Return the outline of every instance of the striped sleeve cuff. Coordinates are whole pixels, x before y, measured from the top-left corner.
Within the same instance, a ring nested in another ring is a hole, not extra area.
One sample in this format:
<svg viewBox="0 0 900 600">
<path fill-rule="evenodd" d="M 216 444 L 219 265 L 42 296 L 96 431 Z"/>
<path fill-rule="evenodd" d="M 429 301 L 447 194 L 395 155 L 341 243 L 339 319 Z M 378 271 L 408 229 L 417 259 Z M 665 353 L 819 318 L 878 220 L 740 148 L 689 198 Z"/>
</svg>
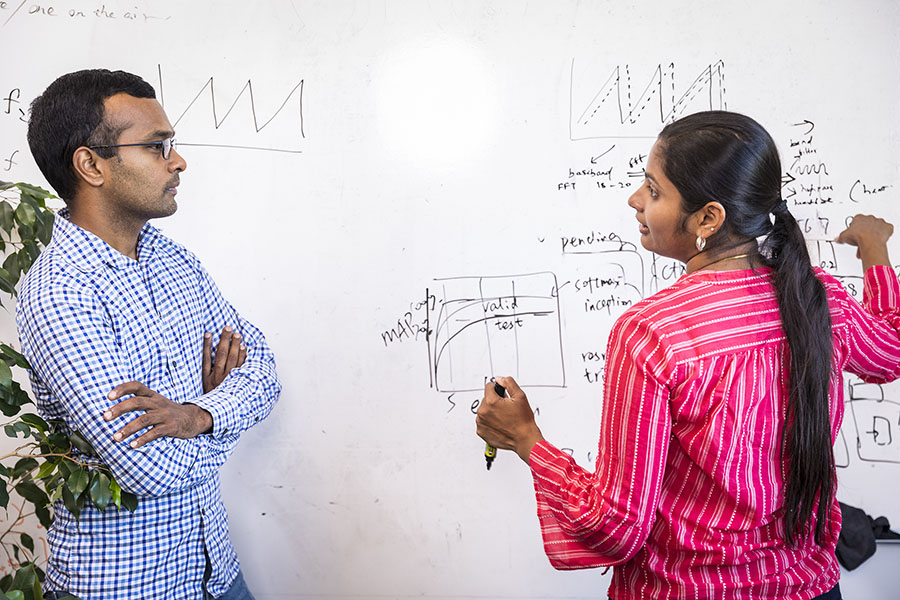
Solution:
<svg viewBox="0 0 900 600">
<path fill-rule="evenodd" d="M 898 304 L 900 304 L 900 283 L 895 273 L 891 267 L 880 265 L 869 267 L 864 276 L 864 294 L 863 303 L 872 314 L 880 315 L 898 312 Z"/>
</svg>

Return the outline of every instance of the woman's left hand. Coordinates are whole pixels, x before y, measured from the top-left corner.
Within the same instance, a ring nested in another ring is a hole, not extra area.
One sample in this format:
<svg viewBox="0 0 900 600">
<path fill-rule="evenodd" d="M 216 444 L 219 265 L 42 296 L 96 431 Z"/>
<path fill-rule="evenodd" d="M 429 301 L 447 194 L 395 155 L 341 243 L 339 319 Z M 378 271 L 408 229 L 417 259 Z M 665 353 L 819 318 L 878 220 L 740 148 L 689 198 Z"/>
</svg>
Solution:
<svg viewBox="0 0 900 600">
<path fill-rule="evenodd" d="M 524 393 L 512 377 L 497 377 L 495 381 L 506 389 L 508 397 L 502 398 L 495 393 L 493 381 L 485 385 L 485 396 L 478 409 L 476 419 L 477 435 L 495 448 L 513 450 L 528 464 L 530 453 L 535 444 L 544 439 L 534 419 L 534 414 Z"/>
</svg>

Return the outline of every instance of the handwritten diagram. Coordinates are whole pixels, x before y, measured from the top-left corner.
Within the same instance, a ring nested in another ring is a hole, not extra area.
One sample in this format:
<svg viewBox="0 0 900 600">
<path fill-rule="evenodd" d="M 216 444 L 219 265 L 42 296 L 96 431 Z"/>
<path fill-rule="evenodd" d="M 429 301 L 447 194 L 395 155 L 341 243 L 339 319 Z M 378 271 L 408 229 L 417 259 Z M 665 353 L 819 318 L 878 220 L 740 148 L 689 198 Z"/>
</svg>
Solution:
<svg viewBox="0 0 900 600">
<path fill-rule="evenodd" d="M 648 72 L 628 64 L 614 66 L 605 77 L 594 72 L 577 70 L 574 58 L 571 69 L 570 94 L 570 140 L 579 140 L 605 138 L 656 137 L 661 125 L 672 121 L 684 115 L 701 110 L 726 110 L 725 65 L 721 59 L 703 66 L 689 85 L 681 88 L 676 80 L 677 69 L 674 62 L 656 65 L 647 81 L 638 74 Z"/>
<path fill-rule="evenodd" d="M 435 388 L 443 392 L 478 391 L 483 388 L 485 377 L 501 372 L 523 377 L 522 384 L 537 387 L 565 387 L 565 379 L 557 279 L 553 273 L 544 272 L 509 276 L 451 278 L 438 280 L 444 298 L 435 322 L 431 342 L 432 364 Z"/>
<path fill-rule="evenodd" d="M 868 384 L 858 380 L 850 382 L 843 429 L 853 445 L 858 459 L 865 462 L 893 463 L 900 464 L 900 401 L 886 397 L 885 386 L 874 384 Z"/>
<path fill-rule="evenodd" d="M 303 153 L 302 143 L 305 138 L 303 119 L 303 100 L 304 80 L 300 79 L 287 91 L 277 108 L 264 118 L 259 117 L 257 105 L 260 100 L 254 90 L 252 79 L 248 78 L 238 93 L 222 104 L 220 91 L 217 95 L 215 78 L 210 75 L 189 100 L 174 100 L 175 93 L 168 89 L 162 66 L 158 64 L 158 90 L 160 102 L 169 114 L 173 125 L 179 133 L 179 146 L 215 147 L 287 153 Z M 227 104 L 227 109 L 223 109 L 223 104 Z"/>
</svg>

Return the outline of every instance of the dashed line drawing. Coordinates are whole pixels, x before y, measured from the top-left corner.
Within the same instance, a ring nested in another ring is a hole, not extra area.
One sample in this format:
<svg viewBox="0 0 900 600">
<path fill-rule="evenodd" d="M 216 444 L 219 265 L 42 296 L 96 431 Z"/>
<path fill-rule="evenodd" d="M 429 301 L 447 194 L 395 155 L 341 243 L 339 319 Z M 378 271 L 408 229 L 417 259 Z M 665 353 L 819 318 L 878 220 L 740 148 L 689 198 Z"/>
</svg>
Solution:
<svg viewBox="0 0 900 600">
<path fill-rule="evenodd" d="M 551 271 L 513 275 L 460 277 L 436 279 L 444 295 L 430 341 L 434 345 L 431 350 L 433 383 L 438 392 L 482 391 L 487 378 L 495 374 L 513 374 L 523 387 L 566 387 L 560 310 L 557 279 Z"/>
<path fill-rule="evenodd" d="M 611 138 L 655 138 L 661 125 L 697 110 L 727 110 L 724 66 L 722 59 L 707 65 L 679 97 L 677 90 L 675 62 L 657 65 L 650 80 L 639 94 L 633 93 L 632 70 L 631 65 L 616 65 L 603 83 L 586 103 L 587 94 L 579 94 L 576 101 L 576 89 L 595 89 L 586 82 L 576 81 L 575 62 L 573 58 L 570 77 L 570 139 L 574 141 L 588 139 Z M 657 109 L 648 111 L 651 105 Z"/>
</svg>

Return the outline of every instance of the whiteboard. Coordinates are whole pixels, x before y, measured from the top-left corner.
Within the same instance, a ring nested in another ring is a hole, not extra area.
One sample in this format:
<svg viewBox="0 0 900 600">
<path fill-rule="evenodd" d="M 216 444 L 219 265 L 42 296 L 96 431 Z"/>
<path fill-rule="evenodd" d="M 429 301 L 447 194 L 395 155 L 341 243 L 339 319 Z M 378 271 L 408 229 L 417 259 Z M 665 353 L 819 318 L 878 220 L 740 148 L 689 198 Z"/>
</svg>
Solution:
<svg viewBox="0 0 900 600">
<path fill-rule="evenodd" d="M 900 223 L 897 205 L 900 128 L 897 118 L 900 9 L 891 0 L 758 2 L 392 1 L 174 2 L 166 0 L 0 1 L 0 178 L 45 184 L 27 152 L 24 117 L 27 104 L 61 73 L 100 66 L 137 72 L 157 89 L 187 159 L 175 215 L 155 224 L 198 254 L 232 303 L 265 332 L 276 354 L 285 389 L 272 417 L 248 433 L 221 475 L 231 530 L 247 579 L 257 598 L 604 598 L 608 580 L 600 571 L 556 573 L 543 557 L 529 471 L 513 454 L 501 453 L 488 473 L 472 415 L 486 376 L 511 373 L 524 383 L 545 436 L 591 468 L 596 445 L 606 336 L 613 322 L 628 306 L 675 281 L 682 266 L 642 251 L 633 211 L 625 205 L 655 136 L 667 120 L 699 110 L 724 108 L 753 115 L 774 135 L 783 157 L 786 199 L 808 234 L 813 259 L 859 292 L 861 272 L 852 251 L 830 243 L 850 214 L 877 213 Z M 868 386 L 849 380 L 846 416 L 837 448 L 841 499 L 900 524 L 900 385 Z"/>
</svg>

